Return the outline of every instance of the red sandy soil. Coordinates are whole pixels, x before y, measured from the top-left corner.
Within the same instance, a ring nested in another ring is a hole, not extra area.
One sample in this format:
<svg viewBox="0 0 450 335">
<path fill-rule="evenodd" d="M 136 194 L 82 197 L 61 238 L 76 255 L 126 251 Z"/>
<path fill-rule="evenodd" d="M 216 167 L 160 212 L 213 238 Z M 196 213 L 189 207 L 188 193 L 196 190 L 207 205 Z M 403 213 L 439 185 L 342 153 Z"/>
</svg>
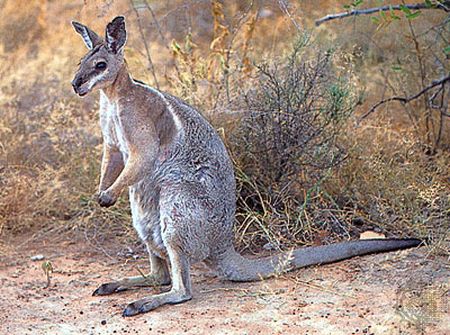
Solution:
<svg viewBox="0 0 450 335">
<path fill-rule="evenodd" d="M 164 306 L 146 314 L 124 319 L 120 314 L 127 303 L 168 288 L 145 288 L 102 297 L 92 297 L 91 294 L 98 285 L 120 277 L 140 274 L 138 268 L 146 272 L 147 263 L 145 255 L 137 245 L 138 253 L 126 253 L 127 247 L 111 242 L 100 249 L 87 240 L 53 236 L 36 239 L 4 239 L 0 264 L 0 334 L 36 335 L 43 334 L 61 335 L 72 334 L 324 334 L 450 334 L 450 319 L 448 307 L 450 266 L 444 257 L 429 255 L 426 246 L 416 249 L 362 257 L 334 264 L 304 269 L 265 281 L 252 283 L 230 283 L 217 278 L 202 265 L 194 265 L 192 270 L 194 298 L 184 304 Z M 54 268 L 50 287 L 45 288 L 46 278 L 41 265 L 49 260 Z M 44 260 L 32 261 L 30 257 L 37 254 L 44 254 Z"/>
</svg>

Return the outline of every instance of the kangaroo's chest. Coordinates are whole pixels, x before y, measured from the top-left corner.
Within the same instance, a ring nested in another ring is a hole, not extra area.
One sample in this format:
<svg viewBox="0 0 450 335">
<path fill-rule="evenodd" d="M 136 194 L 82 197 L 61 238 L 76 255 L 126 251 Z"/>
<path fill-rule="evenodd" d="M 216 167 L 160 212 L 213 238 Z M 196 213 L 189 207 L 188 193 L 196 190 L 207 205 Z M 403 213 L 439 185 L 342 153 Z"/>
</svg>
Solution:
<svg viewBox="0 0 450 335">
<path fill-rule="evenodd" d="M 127 139 L 128 137 L 124 129 L 123 124 L 120 117 L 119 118 L 120 107 L 117 103 L 113 102 L 109 102 L 106 98 L 102 99 L 101 97 L 100 104 L 100 121 L 104 142 L 107 144 L 118 148 L 122 154 L 125 162 L 128 158 L 129 154 L 129 147 Z"/>
</svg>

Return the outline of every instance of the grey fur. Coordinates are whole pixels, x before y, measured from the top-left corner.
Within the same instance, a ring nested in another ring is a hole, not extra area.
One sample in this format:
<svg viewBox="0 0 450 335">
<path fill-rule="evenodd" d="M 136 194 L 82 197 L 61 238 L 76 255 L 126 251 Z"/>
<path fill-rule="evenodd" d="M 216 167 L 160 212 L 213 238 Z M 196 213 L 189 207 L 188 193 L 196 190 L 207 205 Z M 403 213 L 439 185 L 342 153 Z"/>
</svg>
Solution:
<svg viewBox="0 0 450 335">
<path fill-rule="evenodd" d="M 369 253 L 394 250 L 417 246 L 421 242 L 413 239 L 365 240 L 296 250 L 292 252 L 259 259 L 246 259 L 235 251 L 233 229 L 236 202 L 233 166 L 223 142 L 214 129 L 200 113 L 180 99 L 154 89 L 132 79 L 129 74 L 123 58 L 123 46 L 126 36 L 124 21 L 119 18 L 110 23 L 112 35 L 106 46 L 103 42 L 92 49 L 83 59 L 73 82 L 74 88 L 78 94 L 83 95 L 97 88 L 101 88 L 100 120 L 104 139 L 104 149 L 98 202 L 103 206 L 112 206 L 123 189 L 129 190 L 133 224 L 141 239 L 146 243 L 150 257 L 151 273 L 143 278 L 127 278 L 100 286 L 93 295 L 108 294 L 134 287 L 167 284 L 172 281 L 172 289 L 168 292 L 133 302 L 124 310 L 124 317 L 148 311 L 164 304 L 178 303 L 191 299 L 192 295 L 189 268 L 191 263 L 203 261 L 225 278 L 234 281 L 252 281 L 270 277 L 275 274 L 311 265 L 327 263 Z M 99 61 L 107 62 L 107 69 L 99 73 L 94 70 Z M 84 29 L 77 31 L 84 35 Z"/>
</svg>

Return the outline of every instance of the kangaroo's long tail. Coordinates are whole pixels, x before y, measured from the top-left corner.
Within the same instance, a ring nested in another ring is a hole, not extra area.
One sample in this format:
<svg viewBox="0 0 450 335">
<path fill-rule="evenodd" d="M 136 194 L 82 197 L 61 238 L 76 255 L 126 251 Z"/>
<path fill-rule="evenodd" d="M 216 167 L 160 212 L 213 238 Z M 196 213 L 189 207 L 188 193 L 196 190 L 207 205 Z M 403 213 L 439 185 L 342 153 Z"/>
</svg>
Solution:
<svg viewBox="0 0 450 335">
<path fill-rule="evenodd" d="M 289 252 L 267 257 L 256 259 L 249 259 L 244 257 L 239 254 L 232 248 L 225 253 L 218 263 L 218 269 L 226 279 L 234 281 L 255 281 L 270 277 L 276 274 L 308 266 L 335 262 L 357 256 L 374 253 L 391 251 L 415 247 L 421 244 L 422 241 L 417 239 L 368 239 L 321 246 L 298 249 Z"/>
</svg>

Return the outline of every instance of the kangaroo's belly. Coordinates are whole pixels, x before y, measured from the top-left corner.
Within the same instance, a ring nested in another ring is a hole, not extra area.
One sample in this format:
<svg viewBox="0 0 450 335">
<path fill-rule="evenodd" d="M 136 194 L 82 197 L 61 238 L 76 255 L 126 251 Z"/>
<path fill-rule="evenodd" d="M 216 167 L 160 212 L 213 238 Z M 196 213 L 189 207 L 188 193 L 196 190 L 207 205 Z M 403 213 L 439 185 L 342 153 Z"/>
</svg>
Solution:
<svg viewBox="0 0 450 335">
<path fill-rule="evenodd" d="M 159 192 L 153 183 L 147 184 L 145 181 L 129 187 L 129 198 L 132 216 L 133 226 L 141 240 L 145 242 L 153 253 L 162 258 L 166 258 L 166 249 L 162 240 L 160 222 L 159 197 Z"/>
</svg>

